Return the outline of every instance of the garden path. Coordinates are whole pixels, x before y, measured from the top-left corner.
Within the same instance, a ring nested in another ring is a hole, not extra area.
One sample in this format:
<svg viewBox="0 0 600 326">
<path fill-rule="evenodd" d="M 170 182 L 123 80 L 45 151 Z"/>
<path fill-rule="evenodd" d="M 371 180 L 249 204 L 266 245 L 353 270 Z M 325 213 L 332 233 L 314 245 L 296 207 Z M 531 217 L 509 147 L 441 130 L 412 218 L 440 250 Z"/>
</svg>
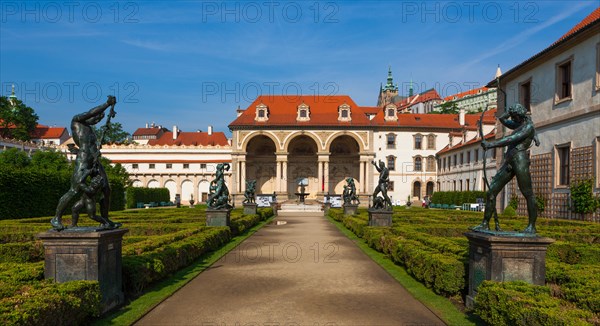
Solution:
<svg viewBox="0 0 600 326">
<path fill-rule="evenodd" d="M 320 213 L 281 213 L 272 224 L 265 226 L 138 321 L 138 325 L 318 325 L 443 325 L 442 321 L 422 304 L 415 299 L 394 279 L 383 269 L 367 256 Z"/>
</svg>

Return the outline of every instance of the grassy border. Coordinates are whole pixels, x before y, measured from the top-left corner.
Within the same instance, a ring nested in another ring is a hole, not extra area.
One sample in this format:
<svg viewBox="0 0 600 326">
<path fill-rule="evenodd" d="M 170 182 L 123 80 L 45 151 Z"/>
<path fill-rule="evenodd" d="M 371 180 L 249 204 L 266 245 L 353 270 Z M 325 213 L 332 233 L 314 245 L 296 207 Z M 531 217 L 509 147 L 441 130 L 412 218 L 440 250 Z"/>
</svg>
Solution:
<svg viewBox="0 0 600 326">
<path fill-rule="evenodd" d="M 93 321 L 93 325 L 130 325 L 136 322 L 151 310 L 169 297 L 229 252 L 235 248 L 243 241 L 252 235 L 266 224 L 276 217 L 272 216 L 247 230 L 244 234 L 235 237 L 228 243 L 219 249 L 201 257 L 193 264 L 175 273 L 171 276 L 148 289 L 145 293 L 127 305 L 99 319 Z"/>
<path fill-rule="evenodd" d="M 383 254 L 368 246 L 364 239 L 357 237 L 353 232 L 349 230 L 340 222 L 335 220 L 327 214 L 326 216 L 329 221 L 333 223 L 343 234 L 351 240 L 366 254 L 374 261 L 384 269 L 395 279 L 415 298 L 422 303 L 442 320 L 449 325 L 478 325 L 469 316 L 458 310 L 450 300 L 442 296 L 436 294 L 430 289 L 410 276 L 403 267 L 397 265 Z"/>
</svg>

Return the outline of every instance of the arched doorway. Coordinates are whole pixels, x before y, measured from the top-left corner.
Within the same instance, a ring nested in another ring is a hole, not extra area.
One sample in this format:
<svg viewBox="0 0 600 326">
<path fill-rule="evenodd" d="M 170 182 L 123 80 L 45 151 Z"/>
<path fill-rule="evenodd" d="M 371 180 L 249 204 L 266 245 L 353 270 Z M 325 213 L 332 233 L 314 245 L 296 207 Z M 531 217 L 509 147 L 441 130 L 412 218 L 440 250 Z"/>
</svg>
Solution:
<svg viewBox="0 0 600 326">
<path fill-rule="evenodd" d="M 207 180 L 201 180 L 198 186 L 198 191 L 200 203 L 206 203 L 207 199 L 208 199 L 209 185 L 209 181 Z"/>
<path fill-rule="evenodd" d="M 329 191 L 330 193 L 341 194 L 343 193 L 343 186 L 346 184 L 345 179 L 351 177 L 355 180 L 356 188 L 361 190 L 359 176 L 360 166 L 359 145 L 355 139 L 347 135 L 343 135 L 334 139 L 330 146 L 329 171 L 329 187 L 325 187 L 324 191 Z"/>
<path fill-rule="evenodd" d="M 147 187 L 150 188 L 158 188 L 160 187 L 160 183 L 157 180 L 153 179 L 149 181 Z"/>
<path fill-rule="evenodd" d="M 308 198 L 316 198 L 318 192 L 320 188 L 321 183 L 318 179 L 317 160 L 317 145 L 313 139 L 307 136 L 302 135 L 291 140 L 288 147 L 288 169 L 287 173 L 288 191 L 288 196 L 295 198 L 294 192 L 295 193 L 301 190 L 297 183 L 298 178 L 308 178 L 310 184 L 304 190 L 309 193 Z"/>
<path fill-rule="evenodd" d="M 189 180 L 184 180 L 181 185 L 182 192 L 181 197 L 182 202 L 189 202 L 190 199 L 193 194 L 194 188 L 193 182 Z M 193 199 L 197 202 L 197 197 Z"/>
<path fill-rule="evenodd" d="M 415 181 L 413 184 L 413 198 L 416 197 L 419 201 L 421 198 L 421 182 L 419 181 Z"/>
<path fill-rule="evenodd" d="M 263 135 L 259 135 L 251 139 L 247 145 L 246 166 L 246 180 L 241 180 L 244 182 L 251 180 L 256 180 L 256 194 L 272 194 L 276 189 L 275 183 L 280 180 L 276 180 L 276 147 L 274 142 L 268 137 Z"/>
<path fill-rule="evenodd" d="M 431 197 L 434 191 L 434 182 L 430 181 L 426 183 L 426 196 L 427 194 L 428 198 L 432 198 Z"/>
<path fill-rule="evenodd" d="M 177 192 L 177 186 L 175 181 L 171 180 L 167 180 L 165 183 L 164 187 L 168 189 L 169 191 L 170 197 L 170 201 L 174 201 L 175 200 L 175 196 Z"/>
</svg>

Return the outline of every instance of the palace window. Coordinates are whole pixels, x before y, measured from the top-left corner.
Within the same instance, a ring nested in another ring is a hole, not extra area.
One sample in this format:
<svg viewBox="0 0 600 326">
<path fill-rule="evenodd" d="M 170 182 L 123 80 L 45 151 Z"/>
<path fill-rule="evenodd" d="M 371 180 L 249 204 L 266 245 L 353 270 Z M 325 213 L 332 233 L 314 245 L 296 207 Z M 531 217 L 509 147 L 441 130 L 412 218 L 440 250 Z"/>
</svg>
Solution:
<svg viewBox="0 0 600 326">
<path fill-rule="evenodd" d="M 453 157 L 453 166 L 456 166 L 457 164 L 457 157 L 456 153 Z"/>
<path fill-rule="evenodd" d="M 556 101 L 571 99 L 572 95 L 572 62 L 573 58 L 572 57 L 556 65 Z"/>
<path fill-rule="evenodd" d="M 172 169 L 172 164 L 171 163 L 167 163 L 166 165 L 166 169 Z"/>
<path fill-rule="evenodd" d="M 201 163 L 200 165 L 200 169 L 206 169 L 207 165 L 205 163 Z"/>
<path fill-rule="evenodd" d="M 298 106 L 297 117 L 297 121 L 309 121 L 310 119 L 310 110 L 309 106 L 303 103 L 302 104 Z"/>
<path fill-rule="evenodd" d="M 267 106 L 261 103 L 262 104 L 257 105 L 256 110 L 256 115 L 255 120 L 258 121 L 268 121 L 269 117 L 269 111 Z"/>
<path fill-rule="evenodd" d="M 569 185 L 570 181 L 569 175 L 570 165 L 570 147 L 567 143 L 566 145 L 556 146 L 556 154 L 557 158 L 556 162 L 556 166 L 557 186 L 565 186 Z"/>
<path fill-rule="evenodd" d="M 479 149 L 475 149 L 474 152 L 474 161 L 477 162 L 479 161 Z"/>
<path fill-rule="evenodd" d="M 414 149 L 422 149 L 422 140 L 423 136 L 419 134 L 415 135 L 414 136 Z"/>
<path fill-rule="evenodd" d="M 435 135 L 431 134 L 427 136 L 427 149 L 435 149 Z"/>
<path fill-rule="evenodd" d="M 422 158 L 419 156 L 418 156 L 414 158 L 414 171 L 422 171 Z"/>
<path fill-rule="evenodd" d="M 446 163 L 447 165 L 447 161 L 445 156 L 443 159 L 443 164 L 442 162 L 443 166 L 443 168 L 445 171 L 447 167 Z"/>
<path fill-rule="evenodd" d="M 139 167 L 140 166 L 136 163 L 135 163 L 133 164 L 132 165 L 132 169 L 138 169 Z"/>
<path fill-rule="evenodd" d="M 183 169 L 189 169 L 189 164 L 188 163 L 184 163 L 183 165 Z"/>
<path fill-rule="evenodd" d="M 461 152 L 460 155 L 460 165 L 463 165 L 464 163 L 464 153 Z"/>
<path fill-rule="evenodd" d="M 470 189 L 470 181 L 469 179 L 465 179 L 466 185 L 466 190 L 469 191 Z"/>
<path fill-rule="evenodd" d="M 349 105 L 347 104 L 342 104 L 342 105 L 338 107 L 338 113 L 339 113 L 338 117 L 338 121 L 351 121 L 351 110 Z"/>
<path fill-rule="evenodd" d="M 471 151 L 467 151 L 466 154 L 466 163 L 469 164 L 470 164 L 471 158 Z"/>
<path fill-rule="evenodd" d="M 519 91 L 519 96 L 520 102 L 527 110 L 529 113 L 531 110 L 531 79 L 530 79 L 520 84 Z"/>
<path fill-rule="evenodd" d="M 149 165 L 149 169 L 155 169 L 155 164 L 151 163 Z"/>
<path fill-rule="evenodd" d="M 459 180 L 460 184 L 460 191 L 463 191 L 463 180 L 461 180 L 463 179 Z"/>
<path fill-rule="evenodd" d="M 427 161 L 426 170 L 429 171 L 435 171 L 435 157 L 433 156 L 429 156 L 427 157 Z"/>
<path fill-rule="evenodd" d="M 387 157 L 387 166 L 390 171 L 394 171 L 395 169 L 395 163 L 396 157 L 391 155 Z"/>
<path fill-rule="evenodd" d="M 390 191 L 394 191 L 394 181 L 389 181 L 388 183 L 387 190 Z"/>
<path fill-rule="evenodd" d="M 386 135 L 387 139 L 387 149 L 395 149 L 396 147 L 396 135 L 392 133 Z"/>
<path fill-rule="evenodd" d="M 384 119 L 387 121 L 397 121 L 398 118 L 396 112 L 397 114 L 397 108 L 395 105 L 391 104 L 390 104 L 386 106 L 384 112 Z"/>
</svg>

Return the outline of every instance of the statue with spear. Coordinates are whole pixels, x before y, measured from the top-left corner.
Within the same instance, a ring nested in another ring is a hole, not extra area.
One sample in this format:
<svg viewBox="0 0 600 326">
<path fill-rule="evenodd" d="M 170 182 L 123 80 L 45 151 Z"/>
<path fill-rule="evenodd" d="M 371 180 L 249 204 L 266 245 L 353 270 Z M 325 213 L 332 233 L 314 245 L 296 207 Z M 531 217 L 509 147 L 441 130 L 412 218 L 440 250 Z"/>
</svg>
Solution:
<svg viewBox="0 0 600 326">
<path fill-rule="evenodd" d="M 69 191 L 60 198 L 55 215 L 50 222 L 55 230 L 60 231 L 66 227 L 62 224 L 62 217 L 69 203 L 77 196 L 84 196 L 73 208 L 73 218 L 71 227 L 76 227 L 79 211 L 85 206 L 90 218 L 100 223 L 103 228 L 108 229 L 118 228 L 122 224 L 113 222 L 109 219 L 108 215 L 110 204 L 110 187 L 106 173 L 100 161 L 101 154 L 100 150 L 106 131 L 110 129 L 110 121 L 116 114 L 114 107 L 117 99 L 113 96 L 109 96 L 106 102 L 86 112 L 76 115 L 72 118 L 71 127 L 72 135 L 75 145 L 69 147 L 70 151 L 76 155 L 73 174 L 71 178 L 71 185 Z M 106 123 L 102 128 L 102 134 L 99 141 L 92 127 L 103 119 L 106 111 L 110 106 L 110 109 Z M 100 216 L 95 215 L 95 196 L 97 192 L 101 192 L 100 205 Z"/>
<path fill-rule="evenodd" d="M 522 105 L 517 103 L 506 109 L 499 119 L 502 124 L 515 132 L 494 141 L 486 141 L 483 134 L 482 121 L 485 111 L 482 114 L 479 123 L 479 132 L 482 139 L 481 144 L 484 150 L 484 177 L 488 189 L 486 199 L 484 217 L 481 224 L 472 228 L 475 231 L 490 231 L 489 220 L 494 216 L 496 231 L 500 231 L 496 208 L 496 198 L 498 194 L 511 179 L 516 176 L 519 187 L 527 202 L 528 218 L 528 225 L 522 233 L 536 234 L 535 224 L 537 217 L 537 207 L 531 181 L 529 149 L 534 142 L 539 147 L 539 141 L 537 137 L 533 122 L 527 111 Z M 487 181 L 485 162 L 485 151 L 490 148 L 501 147 L 507 147 L 503 163 L 491 182 Z M 504 103 L 506 103 L 506 95 L 500 88 L 498 79 L 498 89 L 504 93 Z"/>
</svg>

